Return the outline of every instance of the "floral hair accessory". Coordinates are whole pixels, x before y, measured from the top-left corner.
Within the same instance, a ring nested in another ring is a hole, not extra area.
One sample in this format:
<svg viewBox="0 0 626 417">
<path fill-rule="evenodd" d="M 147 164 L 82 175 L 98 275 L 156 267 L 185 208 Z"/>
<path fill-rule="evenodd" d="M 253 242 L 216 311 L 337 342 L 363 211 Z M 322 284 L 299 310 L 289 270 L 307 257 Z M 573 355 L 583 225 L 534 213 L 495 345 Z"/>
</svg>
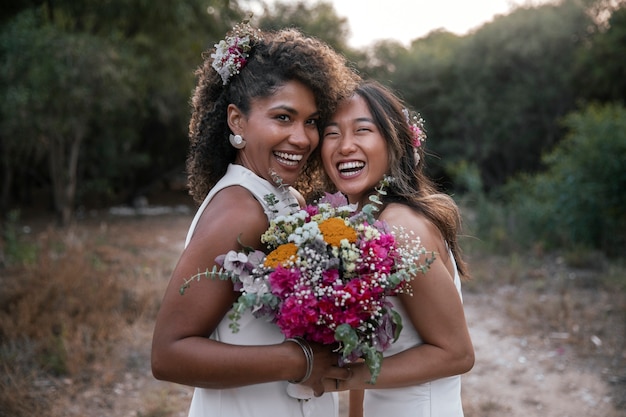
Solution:
<svg viewBox="0 0 626 417">
<path fill-rule="evenodd" d="M 212 67 L 216 70 L 223 80 L 223 85 L 226 85 L 232 76 L 240 73 L 240 70 L 246 65 L 250 50 L 252 49 L 253 43 L 262 39 L 260 31 L 253 29 L 249 24 L 247 19 L 240 24 L 235 25 L 230 34 L 225 39 L 214 45 L 215 51 L 211 56 L 213 59 Z"/>
<path fill-rule="evenodd" d="M 412 133 L 412 143 L 414 147 L 414 153 L 416 161 L 416 166 L 420 160 L 420 156 L 417 150 L 426 139 L 426 133 L 424 127 L 424 121 L 419 114 L 416 114 L 411 117 L 408 109 L 404 108 L 403 111 L 407 123 Z"/>
</svg>

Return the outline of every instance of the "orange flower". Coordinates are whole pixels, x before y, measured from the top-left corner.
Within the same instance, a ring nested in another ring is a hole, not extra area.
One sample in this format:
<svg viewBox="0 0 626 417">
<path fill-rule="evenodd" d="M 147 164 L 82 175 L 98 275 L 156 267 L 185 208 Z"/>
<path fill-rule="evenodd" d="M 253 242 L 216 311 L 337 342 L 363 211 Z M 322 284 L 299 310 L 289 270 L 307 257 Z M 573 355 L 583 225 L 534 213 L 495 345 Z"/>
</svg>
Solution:
<svg viewBox="0 0 626 417">
<path fill-rule="evenodd" d="M 319 228 L 326 242 L 332 246 L 339 247 L 342 239 L 346 239 L 351 243 L 355 243 L 357 236 L 356 231 L 352 228 L 346 225 L 344 220 L 340 218 L 334 217 L 326 220 L 319 224 Z"/>
<path fill-rule="evenodd" d="M 267 257 L 264 262 L 264 266 L 272 268 L 275 268 L 280 265 L 283 265 L 296 256 L 297 250 L 297 246 L 293 243 L 287 243 L 279 246 L 267 255 Z"/>
</svg>

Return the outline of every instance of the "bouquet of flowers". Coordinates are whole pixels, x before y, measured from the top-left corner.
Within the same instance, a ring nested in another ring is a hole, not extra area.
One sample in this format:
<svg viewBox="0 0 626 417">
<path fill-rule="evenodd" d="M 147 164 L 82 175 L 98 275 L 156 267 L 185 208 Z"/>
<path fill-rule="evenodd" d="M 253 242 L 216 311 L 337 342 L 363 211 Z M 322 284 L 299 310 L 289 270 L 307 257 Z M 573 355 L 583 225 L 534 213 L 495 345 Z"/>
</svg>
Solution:
<svg viewBox="0 0 626 417">
<path fill-rule="evenodd" d="M 232 331 L 238 331 L 237 321 L 248 308 L 258 317 L 269 317 L 281 330 L 287 338 L 302 337 L 310 341 L 326 344 L 338 343 L 342 363 L 350 363 L 363 358 L 371 373 L 371 383 L 375 383 L 380 370 L 384 351 L 397 339 L 402 328 L 401 318 L 386 297 L 409 291 L 407 283 L 419 273 L 427 270 L 434 259 L 434 254 L 428 255 L 417 237 L 398 229 L 393 231 L 383 222 L 376 220 L 373 215 L 380 203 L 377 195 L 358 213 L 342 195 L 328 194 L 314 205 L 310 205 L 291 214 L 275 216 L 261 239 L 271 251 L 268 255 L 248 247 L 219 256 L 216 261 L 221 267 L 199 273 L 188 279 L 181 288 L 182 294 L 192 280 L 206 277 L 232 280 L 236 290 L 242 292 L 230 314 Z M 266 200 L 272 205 L 277 202 L 275 195 L 267 195 Z M 376 190 L 384 194 L 382 187 Z"/>
</svg>

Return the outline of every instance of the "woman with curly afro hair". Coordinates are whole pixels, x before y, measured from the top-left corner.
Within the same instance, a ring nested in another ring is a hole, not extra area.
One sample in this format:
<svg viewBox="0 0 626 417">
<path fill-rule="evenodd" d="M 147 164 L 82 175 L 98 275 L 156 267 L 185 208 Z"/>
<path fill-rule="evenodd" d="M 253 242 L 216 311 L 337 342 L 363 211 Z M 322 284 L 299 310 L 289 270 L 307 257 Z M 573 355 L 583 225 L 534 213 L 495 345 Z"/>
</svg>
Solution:
<svg viewBox="0 0 626 417">
<path fill-rule="evenodd" d="M 157 318 L 153 337 L 152 370 L 155 378 L 196 387 L 188 416 L 289 417 L 297 416 L 318 417 L 337 416 L 337 393 L 324 393 L 324 380 L 344 380 L 350 377 L 350 370 L 337 366 L 338 356 L 331 347 L 308 343 L 301 339 L 285 339 L 276 325 L 249 312 L 242 312 L 237 333 L 231 330 L 229 317 L 238 294 L 231 280 L 205 279 L 194 281 L 181 297 L 180 289 L 189 278 L 216 266 L 216 257 L 245 246 L 265 250 L 260 238 L 267 228 L 272 210 L 284 213 L 303 199 L 291 186 L 310 191 L 319 175 L 317 157 L 309 158 L 317 151 L 321 127 L 336 108 L 338 101 L 350 95 L 359 78 L 346 65 L 345 59 L 324 43 L 292 29 L 263 33 L 244 22 L 237 26 L 208 53 L 196 73 L 198 81 L 192 100 L 192 115 L 190 123 L 190 150 L 187 162 L 189 188 L 194 199 L 201 204 L 188 232 L 185 247 L 173 272 Z M 273 193 L 281 202 L 271 208 L 264 198 Z M 302 398 L 301 390 L 293 390 L 293 385 L 308 388 L 312 398 Z"/>
</svg>

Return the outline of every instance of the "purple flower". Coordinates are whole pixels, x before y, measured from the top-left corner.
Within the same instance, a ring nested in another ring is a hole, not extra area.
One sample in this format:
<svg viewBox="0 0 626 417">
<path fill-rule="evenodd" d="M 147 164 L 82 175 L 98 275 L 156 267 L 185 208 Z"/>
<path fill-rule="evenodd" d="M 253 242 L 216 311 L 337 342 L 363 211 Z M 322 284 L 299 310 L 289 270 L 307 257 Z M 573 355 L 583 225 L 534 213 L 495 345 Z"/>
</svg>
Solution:
<svg viewBox="0 0 626 417">
<path fill-rule="evenodd" d="M 383 316 L 373 336 L 373 345 L 377 351 L 382 352 L 389 348 L 394 340 L 394 336 L 396 327 L 396 323 L 394 323 L 389 313 L 383 314 Z"/>
<path fill-rule="evenodd" d="M 249 269 L 252 270 L 263 262 L 266 256 L 264 252 L 257 250 L 255 250 L 255 251 L 249 254 L 248 255 L 248 259 Z"/>
<path fill-rule="evenodd" d="M 227 254 L 216 257 L 215 262 L 224 268 L 224 270 L 231 272 L 239 277 L 249 275 L 255 267 L 262 263 L 265 256 L 263 252 L 256 250 L 248 254 L 231 250 Z"/>
<path fill-rule="evenodd" d="M 336 208 L 344 206 L 348 204 L 346 197 L 340 192 L 333 193 L 335 194 L 326 193 L 319 201 L 319 203 L 325 203 L 329 204 L 333 207 Z"/>
<path fill-rule="evenodd" d="M 243 253 L 238 252 L 231 250 L 225 256 L 223 263 L 224 270 L 231 271 L 237 275 L 241 275 L 245 268 L 248 261 L 248 257 Z"/>
</svg>

